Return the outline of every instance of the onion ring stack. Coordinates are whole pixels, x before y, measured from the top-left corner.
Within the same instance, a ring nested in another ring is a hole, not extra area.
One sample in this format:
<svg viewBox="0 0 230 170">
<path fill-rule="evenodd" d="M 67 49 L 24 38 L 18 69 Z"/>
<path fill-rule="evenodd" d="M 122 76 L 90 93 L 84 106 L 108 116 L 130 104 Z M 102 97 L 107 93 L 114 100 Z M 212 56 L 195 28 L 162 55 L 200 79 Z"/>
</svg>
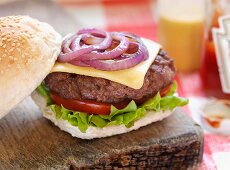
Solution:
<svg viewBox="0 0 230 170">
<path fill-rule="evenodd" d="M 58 58 L 58 62 L 67 62 L 74 65 L 86 67 L 92 67 L 99 70 L 110 71 L 114 71 L 126 69 L 130 68 L 136 65 L 145 60 L 149 58 L 148 52 L 146 47 L 140 38 L 133 34 L 128 33 L 124 32 L 111 32 L 111 33 L 103 31 L 96 29 L 83 29 L 78 32 L 70 35 L 63 41 L 61 52 Z"/>
</svg>

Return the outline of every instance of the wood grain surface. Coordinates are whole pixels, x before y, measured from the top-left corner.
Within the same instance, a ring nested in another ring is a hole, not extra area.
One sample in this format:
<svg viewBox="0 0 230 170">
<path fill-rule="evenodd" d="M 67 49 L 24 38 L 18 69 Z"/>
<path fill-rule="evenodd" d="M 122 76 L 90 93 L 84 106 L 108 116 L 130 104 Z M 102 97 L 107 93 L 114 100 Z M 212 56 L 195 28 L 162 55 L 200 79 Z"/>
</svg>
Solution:
<svg viewBox="0 0 230 170">
<path fill-rule="evenodd" d="M 154 123 L 150 125 L 129 133 L 101 139 L 89 140 L 84 140 L 73 138 L 68 134 L 60 130 L 49 121 L 42 117 L 41 113 L 30 97 L 21 103 L 5 117 L 0 120 L 0 169 L 4 170 L 7 169 L 115 169 L 120 168 L 143 169 L 185 169 L 195 167 L 201 161 L 203 148 L 203 136 L 201 128 L 183 113 L 178 109 L 173 115 L 163 121 Z"/>
</svg>

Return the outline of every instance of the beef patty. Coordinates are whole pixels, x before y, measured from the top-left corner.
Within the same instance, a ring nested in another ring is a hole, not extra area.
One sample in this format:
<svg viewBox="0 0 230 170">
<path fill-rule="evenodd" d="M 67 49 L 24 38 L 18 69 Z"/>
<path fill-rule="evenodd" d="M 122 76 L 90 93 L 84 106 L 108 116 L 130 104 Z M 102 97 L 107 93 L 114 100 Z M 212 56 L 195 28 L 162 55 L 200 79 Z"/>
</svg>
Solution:
<svg viewBox="0 0 230 170">
<path fill-rule="evenodd" d="M 161 50 L 153 63 L 150 67 L 145 77 L 143 86 L 139 89 L 134 89 L 129 87 L 106 79 L 80 75 L 68 73 L 57 72 L 51 73 L 45 78 L 45 85 L 52 91 L 56 93 L 62 97 L 67 99 L 90 100 L 107 103 L 116 103 L 129 100 L 142 101 L 148 98 L 153 96 L 162 89 L 168 85 L 172 84 L 175 73 L 174 61 L 169 57 L 165 51 Z M 135 76 L 134 74 L 129 76 Z"/>
</svg>

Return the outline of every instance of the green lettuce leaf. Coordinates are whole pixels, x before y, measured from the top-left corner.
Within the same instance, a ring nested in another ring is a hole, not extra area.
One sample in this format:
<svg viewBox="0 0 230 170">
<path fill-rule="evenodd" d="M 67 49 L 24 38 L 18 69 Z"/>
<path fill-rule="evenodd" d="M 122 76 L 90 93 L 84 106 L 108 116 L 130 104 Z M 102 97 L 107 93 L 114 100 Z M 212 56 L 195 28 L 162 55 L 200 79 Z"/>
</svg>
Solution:
<svg viewBox="0 0 230 170">
<path fill-rule="evenodd" d="M 37 88 L 37 92 L 41 95 L 45 97 L 47 101 L 47 104 L 55 114 L 57 119 L 62 119 L 68 121 L 71 125 L 76 126 L 80 129 L 81 132 L 85 133 L 89 126 L 98 127 L 102 128 L 107 126 L 114 125 L 120 125 L 124 124 L 128 128 L 132 127 L 135 121 L 143 117 L 147 112 L 147 110 L 152 110 L 158 112 L 160 111 L 171 110 L 171 111 L 177 107 L 180 107 L 188 104 L 188 99 L 183 98 L 172 95 L 176 92 L 177 86 L 175 81 L 169 91 L 165 96 L 161 97 L 159 92 L 152 98 L 148 100 L 140 106 L 136 105 L 135 101 L 131 101 L 126 107 L 122 109 L 118 109 L 111 105 L 111 111 L 109 115 L 96 115 L 70 110 L 52 103 L 48 90 L 43 83 Z"/>
<path fill-rule="evenodd" d="M 45 82 L 42 82 L 36 89 L 37 92 L 41 95 L 46 98 L 47 103 L 47 107 L 48 106 L 52 104 L 52 100 L 49 94 L 49 92 L 48 87 L 47 89 L 44 83 Z"/>
</svg>

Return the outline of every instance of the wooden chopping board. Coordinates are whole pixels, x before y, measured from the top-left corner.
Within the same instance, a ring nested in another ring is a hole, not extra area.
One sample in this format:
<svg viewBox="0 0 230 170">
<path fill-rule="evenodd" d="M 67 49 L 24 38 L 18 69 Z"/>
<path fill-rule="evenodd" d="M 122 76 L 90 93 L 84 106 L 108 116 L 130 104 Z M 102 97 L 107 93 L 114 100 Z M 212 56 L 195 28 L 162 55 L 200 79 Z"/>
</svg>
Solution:
<svg viewBox="0 0 230 170">
<path fill-rule="evenodd" d="M 89 140 L 84 140 L 73 138 L 68 134 L 60 130 L 49 121 L 42 117 L 41 113 L 30 97 L 21 103 L 5 117 L 0 120 L 0 169 L 78 169 L 82 168 L 89 169 L 114 169 L 121 168 L 144 169 L 185 169 L 194 167 L 202 160 L 203 144 L 203 134 L 201 128 L 196 124 L 180 110 L 176 110 L 174 114 L 163 121 L 154 123 L 150 125 L 129 133 L 101 139 Z"/>
</svg>

